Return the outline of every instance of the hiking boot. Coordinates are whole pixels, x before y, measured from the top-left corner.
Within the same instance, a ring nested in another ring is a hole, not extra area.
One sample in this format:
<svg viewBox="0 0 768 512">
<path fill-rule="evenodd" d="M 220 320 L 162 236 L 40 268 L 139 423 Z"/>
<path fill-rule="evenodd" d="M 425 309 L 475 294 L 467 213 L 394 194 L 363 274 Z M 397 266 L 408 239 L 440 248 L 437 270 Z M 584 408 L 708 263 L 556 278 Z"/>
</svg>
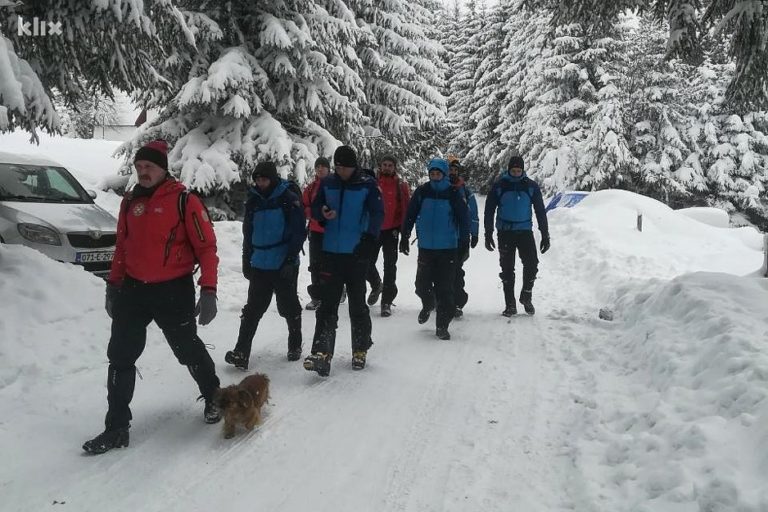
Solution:
<svg viewBox="0 0 768 512">
<path fill-rule="evenodd" d="M 360 370 L 364 368 L 366 363 L 366 359 L 367 351 L 357 351 L 353 352 L 352 363 L 352 368 L 355 370 Z"/>
<path fill-rule="evenodd" d="M 449 333 L 447 328 L 443 327 L 438 327 L 436 330 L 436 335 L 439 339 L 444 340 L 450 340 L 451 338 L 450 333 Z"/>
<path fill-rule="evenodd" d="M 510 317 L 517 314 L 517 310 L 516 303 L 512 303 L 507 305 L 505 309 L 502 313 L 502 315 L 506 317 Z"/>
<path fill-rule="evenodd" d="M 301 351 L 301 347 L 297 347 L 299 348 L 289 349 L 287 353 L 287 357 L 288 361 L 296 361 L 300 359 L 302 350 Z"/>
<path fill-rule="evenodd" d="M 221 414 L 218 406 L 214 403 L 213 399 L 205 399 L 204 414 L 204 419 L 205 423 L 209 424 L 213 424 L 218 423 L 221 419 Z M 203 399 L 202 395 L 199 399 Z"/>
<path fill-rule="evenodd" d="M 423 308 L 420 312 L 418 316 L 418 324 L 422 324 L 426 323 L 429 319 L 431 314 L 432 308 Z"/>
<path fill-rule="evenodd" d="M 532 303 L 532 296 L 531 291 L 527 291 L 523 290 L 520 295 L 519 300 L 523 306 L 525 311 L 529 316 L 535 314 L 535 309 Z"/>
<path fill-rule="evenodd" d="M 306 311 L 307 310 L 313 311 L 318 309 L 321 303 L 322 302 L 318 299 L 312 299 L 305 307 Z"/>
<path fill-rule="evenodd" d="M 315 371 L 321 376 L 329 376 L 330 370 L 331 356 L 325 353 L 315 353 L 307 356 L 304 361 L 303 365 L 306 371 Z"/>
<path fill-rule="evenodd" d="M 375 305 L 378 301 L 383 290 L 383 284 L 384 283 L 380 282 L 376 285 L 372 285 L 371 290 L 367 299 L 367 305 L 371 306 Z"/>
<path fill-rule="evenodd" d="M 392 312 L 391 311 L 391 305 L 389 304 L 382 304 L 381 307 L 381 316 L 383 317 L 387 317 L 391 316 Z"/>
<path fill-rule="evenodd" d="M 454 318 L 458 318 L 456 319 L 463 317 L 463 312 L 462 308 L 458 307 L 456 307 L 454 314 Z"/>
<path fill-rule="evenodd" d="M 85 442 L 82 447 L 84 451 L 90 454 L 102 454 L 114 448 L 128 447 L 129 443 L 129 436 L 128 427 L 118 428 L 119 429 L 106 430 L 92 439 Z"/>
<path fill-rule="evenodd" d="M 225 362 L 234 366 L 239 369 L 244 370 L 248 370 L 249 361 L 249 357 L 243 354 L 238 351 L 228 351 L 225 355 Z"/>
</svg>

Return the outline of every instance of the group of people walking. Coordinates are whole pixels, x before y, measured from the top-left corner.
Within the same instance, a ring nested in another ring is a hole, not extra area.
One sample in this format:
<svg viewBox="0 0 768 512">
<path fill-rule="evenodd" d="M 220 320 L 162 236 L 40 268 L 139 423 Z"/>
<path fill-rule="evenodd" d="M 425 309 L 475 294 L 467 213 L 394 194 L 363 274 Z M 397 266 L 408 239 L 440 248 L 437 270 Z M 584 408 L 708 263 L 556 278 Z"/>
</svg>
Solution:
<svg viewBox="0 0 768 512">
<path fill-rule="evenodd" d="M 349 303 L 353 369 L 363 369 L 372 343 L 370 307 L 381 300 L 380 315 L 389 318 L 398 290 L 396 280 L 398 253 L 409 256 L 412 231 L 416 230 L 418 257 L 415 289 L 423 305 L 417 319 L 423 325 L 435 311 L 436 337 L 448 341 L 450 321 L 461 316 L 467 301 L 463 265 L 479 241 L 479 213 L 475 197 L 461 176 L 461 166 L 457 158 L 434 158 L 425 166 L 429 180 L 412 191 L 398 175 L 398 160 L 393 156 L 382 157 L 376 177 L 360 168 L 353 148 L 341 145 L 333 155 L 333 173 L 329 159 L 318 158 L 314 165 L 315 177 L 302 193 L 294 183 L 280 178 L 274 162 L 259 162 L 252 174 L 243 223 L 242 274 L 250 282 L 235 347 L 225 354 L 225 363 L 248 370 L 252 343 L 260 322 L 274 295 L 279 315 L 286 319 L 288 334 L 287 360 L 298 361 L 302 354 L 302 309 L 297 292 L 299 257 L 307 237 L 309 241 L 310 301 L 305 308 L 317 312 L 311 350 L 302 363 L 305 369 L 328 377 L 335 349 L 339 305 L 345 296 Z M 217 252 L 214 228 L 202 201 L 169 175 L 165 141 L 154 141 L 139 149 L 134 159 L 138 184 L 124 196 L 120 209 L 116 250 L 107 286 L 106 309 L 113 322 L 107 354 L 109 361 L 105 431 L 82 445 L 85 452 L 98 453 L 129 444 L 130 403 L 135 385 L 135 363 L 145 347 L 147 325 L 153 320 L 159 325 L 179 362 L 187 366 L 200 391 L 206 423 L 216 423 L 221 419 L 212 397 L 219 384 L 212 359 L 198 335 L 195 318 L 204 326 L 216 317 Z M 519 299 L 526 312 L 533 315 L 532 290 L 538 266 L 532 219 L 534 211 L 541 234 L 541 253 L 549 249 L 548 224 L 539 185 L 525 175 L 523 158 L 514 156 L 487 196 L 484 215 L 486 249 L 495 250 L 494 230 L 498 230 L 498 245 L 505 302 L 504 316 L 516 314 L 514 258 L 517 251 L 523 263 L 523 281 Z M 200 298 L 195 306 L 194 265 L 200 264 Z M 376 265 L 380 252 L 383 256 L 383 276 Z"/>
</svg>

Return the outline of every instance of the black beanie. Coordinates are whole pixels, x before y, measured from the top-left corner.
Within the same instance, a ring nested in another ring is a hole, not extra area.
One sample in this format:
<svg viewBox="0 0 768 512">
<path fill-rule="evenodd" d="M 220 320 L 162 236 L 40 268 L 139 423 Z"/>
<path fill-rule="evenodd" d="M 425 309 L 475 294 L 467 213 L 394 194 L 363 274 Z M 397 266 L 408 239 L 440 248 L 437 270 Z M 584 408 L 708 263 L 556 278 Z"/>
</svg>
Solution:
<svg viewBox="0 0 768 512">
<path fill-rule="evenodd" d="M 330 162 L 327 158 L 323 157 L 318 157 L 314 163 L 314 167 L 317 168 L 318 166 L 322 166 L 330 169 L 331 165 L 330 166 Z"/>
<path fill-rule="evenodd" d="M 522 157 L 520 156 L 512 156 L 509 161 L 508 168 L 509 169 L 516 168 L 525 169 L 524 165 L 524 161 Z"/>
<path fill-rule="evenodd" d="M 344 145 L 337 148 L 334 154 L 334 165 L 348 167 L 357 167 L 357 161 L 355 151 L 349 146 Z"/>
<path fill-rule="evenodd" d="M 168 169 L 168 163 L 167 158 L 168 146 L 166 140 L 158 139 L 150 142 L 141 147 L 136 153 L 134 158 L 134 162 L 141 160 L 152 162 L 167 171 Z"/>
<path fill-rule="evenodd" d="M 272 182 L 277 181 L 278 176 L 276 167 L 274 163 L 275 162 L 267 161 L 266 162 L 262 162 L 257 165 L 252 174 L 252 179 L 255 181 L 257 177 L 263 177 L 267 178 Z"/>
</svg>

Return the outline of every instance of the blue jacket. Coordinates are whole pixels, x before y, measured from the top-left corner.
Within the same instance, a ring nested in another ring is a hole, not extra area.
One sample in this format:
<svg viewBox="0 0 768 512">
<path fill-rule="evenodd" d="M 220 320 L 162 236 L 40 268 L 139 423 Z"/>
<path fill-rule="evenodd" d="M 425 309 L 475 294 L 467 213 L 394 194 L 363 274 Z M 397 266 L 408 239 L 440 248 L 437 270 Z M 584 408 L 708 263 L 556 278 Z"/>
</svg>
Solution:
<svg viewBox="0 0 768 512">
<path fill-rule="evenodd" d="M 459 178 L 454 181 L 452 179 L 452 183 L 455 188 L 461 191 L 462 195 L 465 199 L 469 208 L 470 222 L 470 234 L 474 236 L 479 236 L 479 212 L 475 194 L 466 184 L 462 178 Z"/>
<path fill-rule="evenodd" d="M 289 183 L 282 178 L 266 198 L 258 188 L 250 188 L 243 225 L 243 260 L 249 262 L 251 267 L 264 270 L 278 270 L 288 257 L 297 260 L 306 236 L 305 217 L 300 198 L 288 189 Z"/>
<path fill-rule="evenodd" d="M 353 253 L 363 234 L 367 233 L 378 238 L 384 215 L 384 209 L 380 190 L 375 180 L 357 169 L 348 181 L 344 181 L 335 174 L 330 175 L 322 180 L 311 206 L 312 217 L 324 227 L 323 251 L 339 254 L 349 254 Z M 329 221 L 321 214 L 323 205 L 336 212 L 337 216 Z"/>
<path fill-rule="evenodd" d="M 529 231 L 533 230 L 532 215 L 532 209 L 535 210 L 538 225 L 543 237 L 549 237 L 546 213 L 540 187 L 524 173 L 518 178 L 512 177 L 507 171 L 493 185 L 487 197 L 484 216 L 485 232 L 486 237 L 491 236 L 494 230 L 494 214 L 495 216 L 495 227 L 500 231 Z"/>
<path fill-rule="evenodd" d="M 403 235 L 407 240 L 415 223 L 418 239 L 418 245 L 420 249 L 454 249 L 469 243 L 469 233 L 470 229 L 469 210 L 462 191 L 452 186 L 447 177 L 440 181 L 430 181 L 418 187 L 411 198 L 405 220 L 402 229 Z"/>
</svg>

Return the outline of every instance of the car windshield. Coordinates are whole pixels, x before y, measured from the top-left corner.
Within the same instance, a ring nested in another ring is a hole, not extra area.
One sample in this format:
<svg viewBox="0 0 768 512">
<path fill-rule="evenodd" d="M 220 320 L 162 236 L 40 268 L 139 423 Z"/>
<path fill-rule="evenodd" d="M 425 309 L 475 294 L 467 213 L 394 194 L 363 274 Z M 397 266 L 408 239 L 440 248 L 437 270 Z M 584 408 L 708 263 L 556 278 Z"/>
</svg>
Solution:
<svg viewBox="0 0 768 512">
<path fill-rule="evenodd" d="M 89 195 L 71 174 L 64 168 L 51 166 L 22 164 L 0 163 L 0 201 L 52 202 L 71 203 L 93 203 Z"/>
</svg>

